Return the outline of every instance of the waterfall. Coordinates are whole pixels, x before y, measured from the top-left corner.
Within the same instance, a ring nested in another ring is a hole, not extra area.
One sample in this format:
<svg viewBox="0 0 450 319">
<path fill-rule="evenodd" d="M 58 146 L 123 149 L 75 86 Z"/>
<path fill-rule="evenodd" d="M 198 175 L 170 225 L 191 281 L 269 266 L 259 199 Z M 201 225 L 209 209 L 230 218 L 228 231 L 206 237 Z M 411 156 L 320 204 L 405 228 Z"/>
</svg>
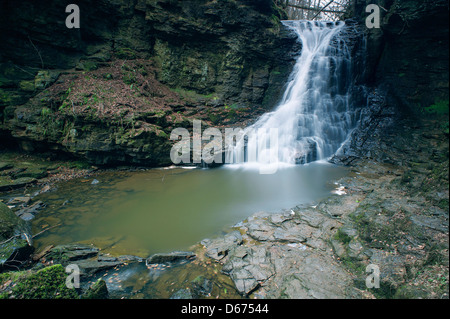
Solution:
<svg viewBox="0 0 450 319">
<path fill-rule="evenodd" d="M 258 119 L 256 123 L 242 131 L 235 141 L 228 141 L 226 153 L 226 163 L 281 164 L 303 164 L 328 158 L 335 153 L 357 123 L 357 113 L 353 111 L 350 102 L 352 78 L 351 61 L 351 53 L 342 34 L 345 27 L 345 22 L 282 21 L 285 25 L 295 31 L 302 46 L 301 53 L 297 60 L 281 101 L 274 111 L 265 114 Z"/>
</svg>

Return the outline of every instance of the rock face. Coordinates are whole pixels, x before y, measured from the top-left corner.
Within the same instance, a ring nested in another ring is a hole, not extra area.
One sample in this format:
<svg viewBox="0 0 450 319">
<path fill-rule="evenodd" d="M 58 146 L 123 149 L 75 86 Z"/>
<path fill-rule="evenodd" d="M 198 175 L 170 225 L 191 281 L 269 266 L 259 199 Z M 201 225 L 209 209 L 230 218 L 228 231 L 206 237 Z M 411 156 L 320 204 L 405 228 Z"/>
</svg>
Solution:
<svg viewBox="0 0 450 319">
<path fill-rule="evenodd" d="M 435 1 L 423 1 L 411 0 L 403 1 L 385 0 L 377 3 L 385 9 L 381 9 L 381 29 L 366 29 L 367 37 L 367 75 L 370 82 L 375 85 L 384 85 L 400 107 L 417 115 L 421 113 L 423 108 L 441 100 L 448 100 L 449 80 L 449 69 L 448 60 L 449 44 L 448 40 L 449 30 L 448 1 L 443 0 Z M 354 9 L 355 15 L 363 24 L 368 15 L 365 11 L 366 6 L 374 2 L 368 1 L 357 1 Z"/>
<path fill-rule="evenodd" d="M 242 1 L 173 1 L 119 0 L 113 1 L 102 1 L 94 6 L 87 1 L 77 2 L 81 12 L 80 29 L 68 29 L 65 25 L 65 5 L 58 1 L 23 1 L 19 6 L 10 0 L 2 2 L 0 17 L 0 133 L 5 142 L 15 138 L 24 150 L 52 149 L 71 153 L 97 164 L 130 163 L 152 165 L 169 165 L 170 142 L 168 136 L 173 127 L 190 127 L 189 114 L 215 125 L 238 118 L 243 114 L 251 114 L 254 109 L 268 109 L 275 105 L 293 65 L 293 57 L 288 54 L 295 44 L 295 36 L 286 30 L 280 22 L 284 15 L 271 0 L 262 2 Z"/>
</svg>

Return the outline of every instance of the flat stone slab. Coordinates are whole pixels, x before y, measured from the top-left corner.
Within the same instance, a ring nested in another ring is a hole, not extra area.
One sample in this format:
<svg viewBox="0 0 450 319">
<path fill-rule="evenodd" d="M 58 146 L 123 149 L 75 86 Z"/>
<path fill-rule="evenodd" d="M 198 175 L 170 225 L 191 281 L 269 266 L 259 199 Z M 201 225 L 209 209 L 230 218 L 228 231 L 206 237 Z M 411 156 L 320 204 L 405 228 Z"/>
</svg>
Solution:
<svg viewBox="0 0 450 319">
<path fill-rule="evenodd" d="M 206 256 L 207 256 L 216 260 L 220 260 L 227 256 L 228 252 L 242 243 L 243 239 L 241 233 L 238 231 L 234 231 L 222 237 L 213 239 L 205 239 L 200 243 L 205 246 L 206 250 Z"/>
<path fill-rule="evenodd" d="M 60 245 L 52 248 L 46 258 L 48 259 L 52 259 L 58 262 L 61 261 L 75 261 L 95 257 L 99 254 L 99 249 L 95 247 L 89 245 L 77 244 L 69 244 L 67 245 Z"/>
<path fill-rule="evenodd" d="M 161 253 L 155 254 L 151 256 L 146 260 L 146 264 L 148 265 L 153 264 L 176 263 L 176 262 L 189 261 L 195 258 L 196 258 L 196 254 L 192 252 L 188 252 L 174 251 L 175 252 L 165 253 Z"/>
<path fill-rule="evenodd" d="M 23 187 L 24 186 L 35 183 L 38 180 L 35 178 L 27 177 L 23 177 L 11 181 L 1 179 L 0 184 L 0 191 L 5 191 Z"/>
</svg>

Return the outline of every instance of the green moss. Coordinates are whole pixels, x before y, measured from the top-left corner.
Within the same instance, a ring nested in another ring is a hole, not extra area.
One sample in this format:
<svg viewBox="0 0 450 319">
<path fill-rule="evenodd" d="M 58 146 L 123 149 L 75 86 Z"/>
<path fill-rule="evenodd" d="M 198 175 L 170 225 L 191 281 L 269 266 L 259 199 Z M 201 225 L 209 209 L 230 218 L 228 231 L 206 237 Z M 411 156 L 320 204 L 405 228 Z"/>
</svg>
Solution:
<svg viewBox="0 0 450 319">
<path fill-rule="evenodd" d="M 342 244 L 348 245 L 350 242 L 352 238 L 339 229 L 334 236 L 334 239 L 339 240 L 337 241 L 344 243 Z"/>
<path fill-rule="evenodd" d="M 158 137 L 167 138 L 169 137 L 168 134 L 163 131 L 159 131 L 157 134 Z"/>
<path fill-rule="evenodd" d="M 361 274 L 366 272 L 365 271 L 366 266 L 360 261 L 354 258 L 350 257 L 345 257 L 341 259 L 342 264 L 344 264 L 346 268 L 357 274 Z"/>
<path fill-rule="evenodd" d="M 77 169 L 87 169 L 91 168 L 91 165 L 88 163 L 84 161 L 80 160 L 76 161 L 68 162 L 65 162 L 60 166 L 65 167 L 72 169 L 76 168 Z"/>
<path fill-rule="evenodd" d="M 67 275 L 62 265 L 58 264 L 44 268 L 34 273 L 28 274 L 23 273 L 19 276 L 11 274 L 9 280 L 14 279 L 15 284 L 8 293 L 3 293 L 2 297 L 5 298 L 5 297 L 19 299 L 78 299 L 79 297 L 75 289 L 70 289 L 66 287 L 66 281 Z M 6 281 L 6 276 L 4 276 L 2 281 Z"/>
<path fill-rule="evenodd" d="M 209 111 L 208 113 L 208 117 L 212 124 L 217 125 L 219 123 L 220 119 L 218 115 L 213 113 Z"/>
<path fill-rule="evenodd" d="M 119 48 L 115 53 L 116 57 L 120 59 L 124 59 L 131 60 L 136 58 L 136 54 L 135 51 L 129 48 Z"/>
<path fill-rule="evenodd" d="M 449 100 L 440 100 L 430 106 L 425 108 L 425 111 L 428 113 L 440 115 L 447 114 L 449 114 Z"/>
<path fill-rule="evenodd" d="M 106 299 L 108 296 L 108 292 L 106 282 L 102 279 L 100 279 L 92 285 L 82 296 L 81 299 Z"/>
<path fill-rule="evenodd" d="M 136 75 L 134 72 L 128 71 L 130 72 L 124 72 L 123 77 L 123 82 L 128 85 L 131 85 L 137 82 Z"/>
<path fill-rule="evenodd" d="M 42 108 L 41 112 L 41 116 L 44 117 L 46 117 L 50 115 L 51 113 L 52 115 L 52 110 L 46 107 L 45 107 L 43 108 Z"/>
<path fill-rule="evenodd" d="M 98 67 L 97 63 L 93 62 L 95 61 L 84 61 L 82 64 L 82 70 L 87 71 L 92 71 L 97 69 Z"/>
<path fill-rule="evenodd" d="M 375 296 L 378 299 L 394 299 L 397 294 L 397 287 L 396 287 L 392 284 L 388 282 L 380 282 L 380 287 L 381 288 L 371 289 L 371 291 Z"/>
<path fill-rule="evenodd" d="M 27 92 L 31 92 L 35 91 L 35 82 L 33 81 L 21 81 L 19 84 L 20 89 Z"/>
</svg>

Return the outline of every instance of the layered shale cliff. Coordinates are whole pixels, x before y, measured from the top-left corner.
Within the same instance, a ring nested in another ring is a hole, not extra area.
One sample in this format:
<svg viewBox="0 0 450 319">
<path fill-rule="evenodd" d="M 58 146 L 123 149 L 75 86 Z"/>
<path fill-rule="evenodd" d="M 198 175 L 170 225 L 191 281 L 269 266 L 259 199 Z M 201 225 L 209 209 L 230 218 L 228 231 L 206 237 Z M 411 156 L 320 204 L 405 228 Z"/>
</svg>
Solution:
<svg viewBox="0 0 450 319">
<path fill-rule="evenodd" d="M 288 54 L 296 44 L 295 37 L 287 31 L 279 21 L 286 16 L 272 1 L 219 1 L 123 0 L 90 2 L 82 0 L 77 2 L 80 9 L 80 29 L 70 29 L 65 26 L 69 1 L 23 1 L 18 4 L 12 1 L 3 1 L 0 9 L 0 136 L 3 144 L 19 145 L 23 150 L 29 151 L 50 149 L 72 154 L 96 164 L 117 164 L 162 165 L 170 163 L 170 131 L 176 127 L 192 127 L 192 119 L 202 119 L 205 125 L 231 125 L 248 121 L 274 105 L 279 98 L 294 61 Z"/>
<path fill-rule="evenodd" d="M 447 0 L 429 1 L 406 0 L 402 1 L 392 0 L 371 1 L 365 0 L 356 0 L 354 6 L 354 15 L 364 24 L 368 14 L 365 9 L 368 4 L 375 3 L 380 6 L 380 28 L 366 29 L 367 37 L 367 72 L 368 82 L 375 86 L 383 86 L 393 98 L 393 102 L 406 112 L 420 117 L 425 108 L 430 106 L 437 102 L 449 99 L 449 66 L 448 62 L 449 46 L 449 4 Z"/>
</svg>

